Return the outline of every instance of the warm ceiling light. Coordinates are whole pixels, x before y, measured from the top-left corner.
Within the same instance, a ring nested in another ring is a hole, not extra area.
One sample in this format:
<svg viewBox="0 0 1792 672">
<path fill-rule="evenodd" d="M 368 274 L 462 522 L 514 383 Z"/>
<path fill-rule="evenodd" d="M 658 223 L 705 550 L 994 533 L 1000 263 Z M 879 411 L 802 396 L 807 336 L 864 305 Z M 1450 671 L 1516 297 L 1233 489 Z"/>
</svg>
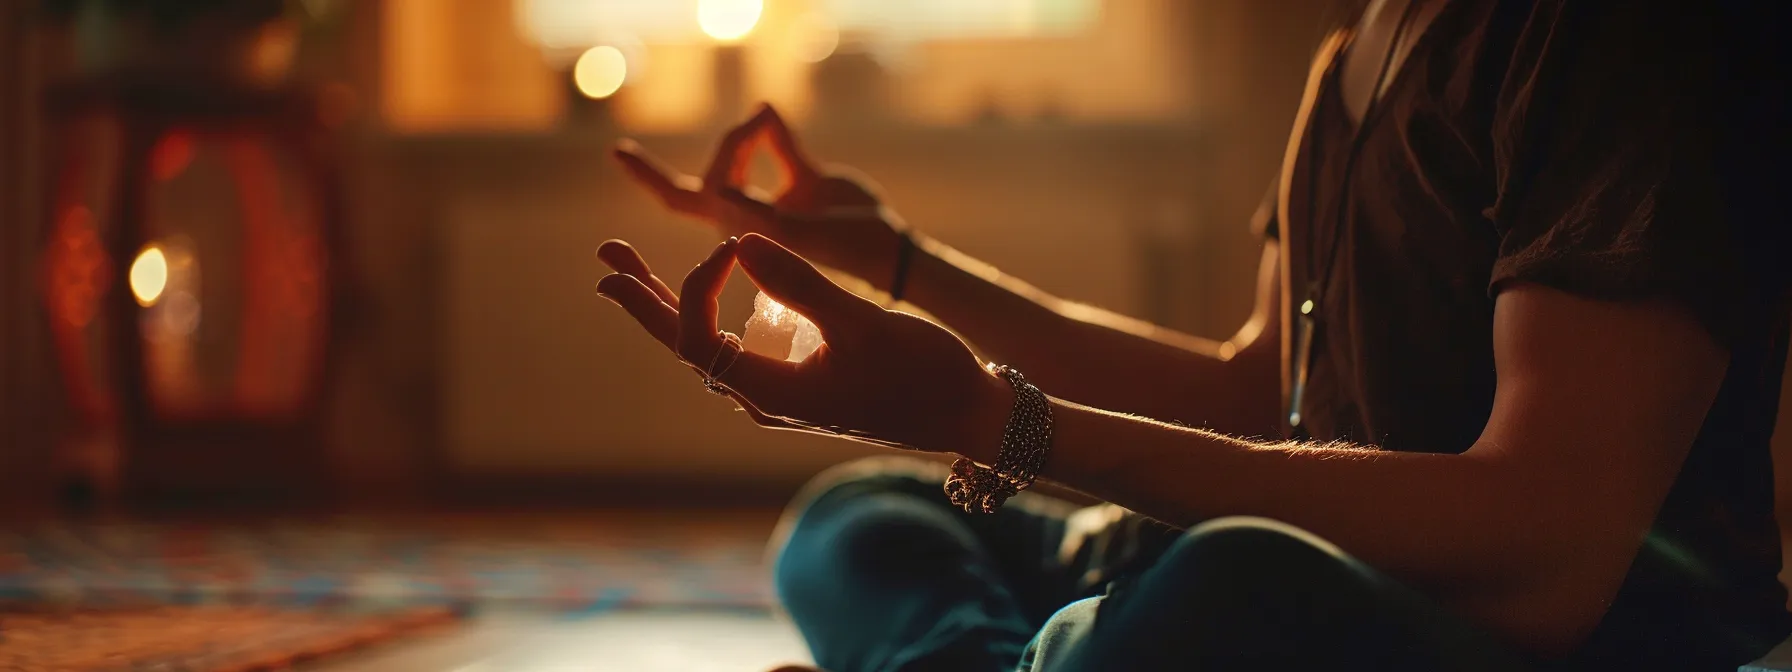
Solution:
<svg viewBox="0 0 1792 672">
<path fill-rule="evenodd" d="M 704 33 L 717 40 L 730 41 L 740 39 L 752 30 L 757 23 L 763 10 L 763 0 L 698 0 L 698 22 Z"/>
</svg>

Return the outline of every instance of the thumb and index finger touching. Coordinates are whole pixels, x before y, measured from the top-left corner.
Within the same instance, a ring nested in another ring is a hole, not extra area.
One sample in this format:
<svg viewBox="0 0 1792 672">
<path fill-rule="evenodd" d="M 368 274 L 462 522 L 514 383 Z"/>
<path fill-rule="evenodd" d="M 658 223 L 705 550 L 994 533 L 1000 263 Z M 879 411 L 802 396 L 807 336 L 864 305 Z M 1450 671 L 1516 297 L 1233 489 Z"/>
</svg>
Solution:
<svg viewBox="0 0 1792 672">
<path fill-rule="evenodd" d="M 820 329 L 825 340 L 834 341 L 841 335 L 850 335 L 865 327 L 884 311 L 878 304 L 857 295 L 835 283 L 809 262 L 771 239 L 754 234 L 749 234 L 740 240 L 736 254 L 736 260 L 756 286 L 767 295 L 811 320 Z"/>
<path fill-rule="evenodd" d="M 783 171 L 785 178 L 794 184 L 817 180 L 821 175 L 819 169 L 803 150 L 795 135 L 773 107 L 766 105 L 750 124 L 758 124 L 758 136 L 767 146 Z"/>
<path fill-rule="evenodd" d="M 689 276 L 678 294 L 651 274 L 635 252 L 617 240 L 600 250 L 600 256 L 623 276 L 610 283 L 625 304 L 656 336 L 686 359 L 699 358 L 721 346 L 715 325 L 716 296 L 735 261 L 763 292 L 813 321 L 828 341 L 839 341 L 841 335 L 854 333 L 883 311 L 881 307 L 835 284 L 804 259 L 768 238 L 750 233 L 736 243 L 725 243 Z M 633 141 L 624 141 L 614 152 L 626 171 L 675 211 L 696 216 L 719 216 L 722 208 L 742 210 L 759 217 L 777 216 L 771 205 L 749 198 L 739 191 L 753 152 L 762 145 L 770 150 L 785 178 L 793 187 L 809 185 L 822 176 L 782 117 L 768 105 L 745 123 L 725 134 L 702 180 L 667 169 Z M 787 365 L 744 352 L 726 383 L 743 384 L 775 397 L 793 392 L 787 385 L 769 384 L 788 376 Z"/>
<path fill-rule="evenodd" d="M 619 241 L 606 245 L 606 261 L 613 261 L 619 272 L 600 281 L 599 292 L 625 309 L 655 337 L 688 364 L 706 375 L 714 375 L 762 425 L 786 426 L 783 416 L 804 417 L 803 411 L 824 403 L 816 391 L 801 384 L 798 366 L 751 352 L 741 352 L 725 370 L 709 370 L 721 361 L 720 349 L 726 347 L 717 329 L 717 299 L 736 262 L 762 291 L 812 320 L 834 347 L 871 327 L 884 309 L 832 282 L 804 259 L 768 238 L 752 234 L 724 242 L 686 276 L 673 303 L 665 300 L 666 287 L 649 273 L 632 249 Z M 653 279 L 652 287 L 641 276 Z"/>
<path fill-rule="evenodd" d="M 737 189 L 743 186 L 752 155 L 761 145 L 769 149 L 783 175 L 792 186 L 805 185 L 818 179 L 821 173 L 804 152 L 794 134 L 773 107 L 766 105 L 749 120 L 726 133 L 720 142 L 707 169 L 701 178 L 686 175 L 666 167 L 632 140 L 623 140 L 614 151 L 614 155 L 628 173 L 670 208 L 681 213 L 698 216 L 711 215 L 717 202 L 714 197 L 725 189 Z"/>
<path fill-rule="evenodd" d="M 726 266 L 737 263 L 761 291 L 813 321 L 833 348 L 871 326 L 884 309 L 834 283 L 807 261 L 763 235 L 749 234 L 733 242 L 726 242 L 685 281 L 679 350 L 688 362 L 701 366 L 694 359 L 724 346 L 715 329 L 715 298 L 727 276 Z M 743 406 L 764 417 L 754 418 L 762 424 L 790 425 L 779 418 L 810 417 L 805 411 L 827 405 L 827 391 L 804 385 L 800 365 L 748 351 L 740 353 L 726 372 L 715 372 L 724 386 L 736 392 Z"/>
<path fill-rule="evenodd" d="M 753 233 L 723 242 L 685 277 L 677 294 L 649 270 L 634 248 L 621 240 L 606 241 L 598 255 L 617 272 L 600 282 L 600 293 L 619 302 L 663 342 L 687 358 L 700 358 L 719 344 L 716 318 L 717 300 L 735 262 L 739 264 L 759 290 L 814 322 L 827 340 L 858 331 L 884 311 L 882 307 L 834 283 L 808 261 L 769 238 Z"/>
<path fill-rule="evenodd" d="M 770 150 L 786 179 L 794 186 L 815 182 L 822 176 L 782 117 L 771 105 L 765 105 L 751 119 L 729 131 L 722 139 L 701 181 L 665 168 L 632 141 L 624 141 L 614 152 L 627 171 L 675 210 L 694 215 L 715 217 L 738 213 L 757 218 L 779 217 L 772 205 L 753 199 L 740 191 L 752 152 L 762 145 Z M 740 243 L 739 261 L 748 274 L 765 292 L 813 320 L 825 332 L 843 327 L 842 319 L 861 317 L 881 308 L 833 283 L 803 259 L 777 243 L 760 236 L 750 235 Z M 680 299 L 649 273 L 632 268 L 638 257 L 619 248 L 604 256 L 607 262 L 613 257 L 622 264 L 610 265 L 638 278 L 671 307 L 680 308 Z"/>
<path fill-rule="evenodd" d="M 762 147 L 769 150 L 784 177 L 793 184 L 811 181 L 819 177 L 819 172 L 804 152 L 795 136 L 781 116 L 771 105 L 765 104 L 754 116 L 725 134 L 718 146 L 709 169 L 704 176 L 705 186 L 715 190 L 726 188 L 738 188 L 744 184 L 753 153 Z"/>
</svg>

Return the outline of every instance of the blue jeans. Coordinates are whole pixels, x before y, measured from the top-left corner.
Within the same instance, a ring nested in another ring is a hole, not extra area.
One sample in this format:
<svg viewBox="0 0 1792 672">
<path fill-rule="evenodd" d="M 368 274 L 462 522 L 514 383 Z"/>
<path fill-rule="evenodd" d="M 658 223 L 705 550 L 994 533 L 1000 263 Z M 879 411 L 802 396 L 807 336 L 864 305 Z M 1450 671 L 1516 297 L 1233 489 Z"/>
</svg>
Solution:
<svg viewBox="0 0 1792 672">
<path fill-rule="evenodd" d="M 994 516 L 971 516 L 951 508 L 940 492 L 941 471 L 917 466 L 885 466 L 823 477 L 788 516 L 774 571 L 779 596 L 822 668 L 830 672 L 959 671 L 1081 672 L 1099 670 L 1526 670 L 1530 664 L 1483 632 L 1309 534 L 1273 521 L 1244 518 L 1217 519 L 1186 531 L 1158 530 L 1139 518 L 1108 516 L 1116 508 L 1078 509 L 1060 501 L 1025 493 Z"/>
</svg>

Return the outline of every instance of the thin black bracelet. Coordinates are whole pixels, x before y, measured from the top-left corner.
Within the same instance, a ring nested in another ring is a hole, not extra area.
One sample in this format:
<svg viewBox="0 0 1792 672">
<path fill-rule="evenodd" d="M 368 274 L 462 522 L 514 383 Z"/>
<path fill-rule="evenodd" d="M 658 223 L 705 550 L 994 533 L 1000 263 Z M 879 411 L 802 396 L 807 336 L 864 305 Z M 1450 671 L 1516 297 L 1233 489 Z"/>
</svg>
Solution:
<svg viewBox="0 0 1792 672">
<path fill-rule="evenodd" d="M 903 297 L 908 273 L 915 246 L 912 236 L 906 231 L 900 231 L 896 263 L 889 293 L 892 302 L 901 301 Z"/>
</svg>

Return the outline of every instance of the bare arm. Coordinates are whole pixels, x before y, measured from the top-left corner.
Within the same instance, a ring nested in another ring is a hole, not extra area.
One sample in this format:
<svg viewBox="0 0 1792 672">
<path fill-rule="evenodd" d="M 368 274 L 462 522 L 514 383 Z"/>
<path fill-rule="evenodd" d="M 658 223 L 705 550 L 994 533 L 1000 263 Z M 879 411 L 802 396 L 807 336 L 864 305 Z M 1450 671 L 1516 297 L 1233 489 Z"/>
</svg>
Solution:
<svg viewBox="0 0 1792 672">
<path fill-rule="evenodd" d="M 1477 444 L 1461 455 L 1383 452 L 1356 446 L 1258 443 L 1061 402 L 1055 405 L 1056 435 L 1045 476 L 1169 522 L 1188 524 L 1219 515 L 1262 515 L 1305 527 L 1538 652 L 1562 652 L 1586 635 L 1609 604 L 1689 449 L 1726 371 L 1727 355 L 1695 320 L 1671 305 L 1596 302 L 1535 285 L 1503 291 L 1497 302 L 1494 341 L 1499 385 L 1491 418 Z M 1006 401 L 998 401 L 981 423 L 982 436 L 963 445 L 998 446 Z"/>
<path fill-rule="evenodd" d="M 1255 313 L 1229 341 L 1215 341 L 1186 335 L 1093 307 L 1059 299 L 917 233 L 918 248 L 909 271 L 905 299 L 935 316 L 995 359 L 1016 366 L 1065 397 L 1093 405 L 1248 436 L 1275 432 L 1279 426 L 1280 362 L 1276 314 L 1276 253 L 1273 245 L 1263 253 Z M 858 179 L 821 170 L 806 154 L 776 112 L 768 106 L 752 119 L 726 134 L 703 178 L 680 176 L 655 162 L 639 146 L 626 142 L 616 153 L 626 170 L 673 210 L 711 222 L 732 236 L 758 232 L 822 263 L 861 278 L 886 291 L 893 274 L 899 234 L 879 198 Z M 773 200 L 749 195 L 743 186 L 746 160 L 758 146 L 770 149 L 791 187 Z M 612 266 L 632 255 L 610 246 Z M 662 298 L 671 299 L 670 287 L 653 287 Z"/>
<path fill-rule="evenodd" d="M 923 240 L 913 263 L 905 298 L 943 321 L 997 361 L 1017 367 L 1044 388 L 1086 404 L 1241 436 L 1273 434 L 1279 425 L 1280 388 L 1277 246 L 1267 244 L 1262 252 L 1255 307 L 1248 321 L 1228 340 L 1216 341 L 1192 336 L 1098 308 L 1058 298 L 935 241 Z"/>
<path fill-rule="evenodd" d="M 1043 476 L 1166 521 L 1186 524 L 1221 515 L 1262 515 L 1302 526 L 1538 653 L 1564 652 L 1582 639 L 1603 616 L 1686 456 L 1728 368 L 1728 355 L 1685 308 L 1665 302 L 1599 302 L 1541 286 L 1518 284 L 1506 287 L 1496 302 L 1493 340 L 1498 385 L 1489 420 L 1477 442 L 1462 454 L 1379 452 L 1358 446 L 1262 443 L 1054 400 L 1055 434 Z M 750 235 L 724 244 L 686 277 L 675 308 L 650 287 L 661 282 L 636 258 L 599 283 L 599 292 L 625 308 L 652 335 L 699 371 L 724 345 L 716 332 L 715 299 L 736 259 L 760 289 L 815 320 L 827 341 L 813 356 L 794 363 L 741 353 L 720 380 L 755 422 L 994 462 L 1014 396 L 1006 384 L 986 370 L 958 337 L 922 319 L 884 309 L 835 285 L 795 254 L 766 238 Z"/>
</svg>

